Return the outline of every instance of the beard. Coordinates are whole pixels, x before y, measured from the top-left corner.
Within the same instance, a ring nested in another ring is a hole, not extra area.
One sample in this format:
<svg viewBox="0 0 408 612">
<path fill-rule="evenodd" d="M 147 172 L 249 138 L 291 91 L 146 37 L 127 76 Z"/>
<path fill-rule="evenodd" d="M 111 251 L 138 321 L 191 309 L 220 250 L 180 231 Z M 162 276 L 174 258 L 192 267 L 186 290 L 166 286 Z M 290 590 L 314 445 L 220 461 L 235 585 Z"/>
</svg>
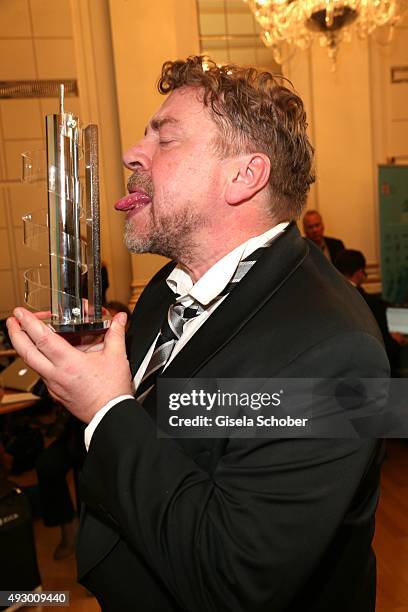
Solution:
<svg viewBox="0 0 408 612">
<path fill-rule="evenodd" d="M 129 251 L 133 253 L 149 253 L 161 255 L 185 264 L 192 260 L 194 253 L 199 246 L 192 238 L 198 229 L 204 227 L 205 223 L 203 216 L 191 210 L 191 205 L 188 202 L 182 210 L 171 213 L 155 216 L 152 205 L 150 204 L 149 217 L 142 231 L 138 230 L 131 221 L 126 221 L 124 231 L 124 242 Z"/>
<path fill-rule="evenodd" d="M 149 175 L 139 171 L 130 176 L 128 182 L 128 190 L 131 191 L 141 187 L 150 197 L 152 201 L 148 206 L 148 216 L 142 229 L 137 228 L 137 213 L 134 218 L 136 223 L 126 220 L 124 230 L 124 243 L 130 252 L 139 254 L 144 253 L 158 254 L 174 260 L 180 263 L 188 263 L 192 258 L 194 252 L 200 245 L 196 244 L 193 237 L 197 230 L 205 226 L 206 222 L 203 215 L 194 211 L 193 202 L 185 202 L 183 207 L 177 211 L 177 206 L 171 206 L 173 198 L 162 193 L 162 200 L 167 202 L 167 210 L 157 214 L 153 203 L 154 193 L 153 183 Z M 176 209 L 173 213 L 172 208 Z"/>
</svg>

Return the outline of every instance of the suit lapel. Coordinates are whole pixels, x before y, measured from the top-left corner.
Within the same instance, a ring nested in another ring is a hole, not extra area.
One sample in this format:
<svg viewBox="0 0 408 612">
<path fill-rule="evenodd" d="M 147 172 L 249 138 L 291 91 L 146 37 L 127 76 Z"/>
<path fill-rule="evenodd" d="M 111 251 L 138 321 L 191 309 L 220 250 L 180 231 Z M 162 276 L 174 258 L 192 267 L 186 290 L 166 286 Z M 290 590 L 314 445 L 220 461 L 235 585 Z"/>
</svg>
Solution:
<svg viewBox="0 0 408 612">
<path fill-rule="evenodd" d="M 274 241 L 270 247 L 265 248 L 265 252 L 253 267 L 234 290 L 214 312 L 207 321 L 193 336 L 164 371 L 161 377 L 170 378 L 188 378 L 194 375 L 217 352 L 223 348 L 273 295 L 305 259 L 309 251 L 307 243 L 302 238 L 294 223 Z"/>
<path fill-rule="evenodd" d="M 165 280 L 174 266 L 174 261 L 163 268 L 149 284 L 143 293 L 136 306 L 133 314 L 130 328 L 126 338 L 127 353 L 131 368 L 132 379 L 160 330 L 162 323 L 170 305 L 174 299 L 174 294 L 169 288 Z"/>
<path fill-rule="evenodd" d="M 307 241 L 303 240 L 294 222 L 271 245 L 234 290 L 199 329 L 168 366 L 161 376 L 165 378 L 190 378 L 235 336 L 240 330 L 274 294 L 305 259 L 309 251 Z M 162 270 L 148 286 L 139 301 L 132 319 L 132 324 L 128 337 L 128 352 L 133 377 L 160 329 L 163 320 L 174 296 L 165 281 L 175 263 Z M 151 393 L 144 404 L 147 409 L 155 401 Z"/>
</svg>

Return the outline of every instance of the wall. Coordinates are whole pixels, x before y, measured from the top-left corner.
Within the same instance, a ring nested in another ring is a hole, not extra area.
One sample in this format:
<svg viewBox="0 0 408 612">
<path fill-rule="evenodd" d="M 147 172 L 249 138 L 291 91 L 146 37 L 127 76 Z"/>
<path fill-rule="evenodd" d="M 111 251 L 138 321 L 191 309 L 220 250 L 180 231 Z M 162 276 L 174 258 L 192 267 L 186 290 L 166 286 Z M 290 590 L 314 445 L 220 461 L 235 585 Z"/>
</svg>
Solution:
<svg viewBox="0 0 408 612">
<path fill-rule="evenodd" d="M 384 46 L 372 45 L 371 62 L 371 79 L 373 95 L 374 124 L 373 128 L 375 143 L 376 155 L 380 163 L 385 163 L 390 157 L 398 157 L 397 161 L 408 164 L 408 12 L 404 19 L 396 26 L 392 44 Z M 405 67 L 403 74 L 404 81 L 398 82 L 393 82 L 392 75 L 392 68 Z"/>
<path fill-rule="evenodd" d="M 114 210 L 114 203 L 123 196 L 125 187 L 123 181 L 123 176 L 121 159 L 122 145 L 120 135 L 111 32 L 108 0 L 71 0 L 71 12 L 78 80 L 81 97 L 81 118 L 84 124 L 95 123 L 99 126 L 99 156 L 101 181 L 100 186 L 101 228 L 101 238 L 102 258 L 108 264 L 109 284 L 108 299 L 113 299 L 126 304 L 130 303 L 131 267 L 130 255 L 123 244 L 123 216 Z"/>
<path fill-rule="evenodd" d="M 160 0 L 160 11 L 156 3 L 146 0 L 109 0 L 119 112 L 121 140 L 124 150 L 141 138 L 148 120 L 164 100 L 155 87 L 162 65 L 166 60 L 186 57 L 199 51 L 196 5 L 194 0 Z M 132 303 L 136 300 L 148 280 L 163 264 L 164 257 L 145 255 L 132 255 Z M 126 170 L 124 177 L 130 174 Z"/>
<path fill-rule="evenodd" d="M 6 317 L 15 305 L 23 302 L 23 271 L 43 259 L 38 253 L 29 250 L 22 246 L 22 214 L 47 206 L 42 190 L 20 185 L 21 164 L 20 153 L 28 149 L 44 149 L 44 115 L 55 110 L 55 99 L 0 99 L 0 285 L 2 289 L 0 295 L 0 317 Z M 73 49 L 72 29 L 68 1 L 62 0 L 58 3 L 44 0 L 3 0 L 0 5 L 0 80 L 75 78 L 76 74 Z M 70 107 L 75 113 L 79 108 L 79 98 L 70 98 Z"/>
<path fill-rule="evenodd" d="M 293 82 L 305 101 L 309 119 L 311 138 L 316 148 L 317 183 L 309 203 L 309 208 L 317 208 L 324 218 L 327 234 L 342 238 L 347 247 L 362 250 L 368 259 L 372 289 L 379 290 L 379 246 L 377 172 L 378 164 L 384 164 L 390 156 L 408 155 L 408 84 L 391 84 L 391 66 L 408 66 L 408 43 L 407 20 L 395 29 L 394 38 L 390 45 L 384 46 L 377 44 L 374 39 L 362 41 L 354 39 L 349 43 L 341 43 L 336 71 L 332 72 L 326 51 L 315 43 L 309 51 L 297 54 L 284 65 L 284 72 Z"/>
<path fill-rule="evenodd" d="M 107 0 L 9 0 L 2 0 L 0 7 L 0 80 L 78 79 L 80 97 L 66 97 L 65 109 L 79 115 L 84 126 L 91 122 L 100 124 L 102 256 L 108 265 L 111 287 L 107 296 L 128 303 L 130 292 L 130 258 L 122 243 L 122 219 L 112 210 L 112 203 L 123 194 L 123 180 L 120 159 L 121 146 L 118 125 L 111 47 Z M 36 186 L 21 184 L 21 152 L 28 150 L 44 150 L 44 115 L 58 112 L 57 98 L 31 98 L 27 99 L 0 99 L 0 281 L 2 289 L 0 295 L 0 317 L 8 316 L 15 305 L 23 303 L 23 271 L 31 266 L 47 262 L 47 254 L 34 251 L 22 245 L 22 214 L 48 207 L 44 181 Z"/>
</svg>

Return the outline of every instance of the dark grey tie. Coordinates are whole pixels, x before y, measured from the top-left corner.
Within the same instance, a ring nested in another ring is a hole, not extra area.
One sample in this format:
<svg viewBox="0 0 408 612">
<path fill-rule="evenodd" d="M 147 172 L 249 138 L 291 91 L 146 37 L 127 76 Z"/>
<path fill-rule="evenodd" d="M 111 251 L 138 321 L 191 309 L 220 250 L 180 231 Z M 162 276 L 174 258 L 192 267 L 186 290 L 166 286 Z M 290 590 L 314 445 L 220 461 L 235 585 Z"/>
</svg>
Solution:
<svg viewBox="0 0 408 612">
<path fill-rule="evenodd" d="M 167 317 L 163 323 L 162 328 L 146 371 L 137 390 L 136 399 L 142 403 L 155 384 L 157 376 L 162 372 L 173 351 L 175 346 L 183 332 L 184 325 L 187 321 L 204 312 L 204 308 L 199 304 L 195 302 L 190 307 L 186 307 L 179 303 L 171 304 L 168 310 Z M 180 296 L 176 295 L 177 300 Z"/>
<path fill-rule="evenodd" d="M 203 313 L 205 309 L 196 301 L 188 308 L 177 302 L 170 305 L 167 315 L 158 338 L 151 358 L 141 382 L 136 391 L 136 399 L 142 403 L 155 385 L 158 375 L 161 374 L 175 347 L 183 332 L 184 324 L 189 320 Z M 248 272 L 270 243 L 267 243 L 240 262 L 232 279 L 220 293 L 216 299 L 228 294 L 231 292 Z M 181 296 L 176 295 L 176 300 Z"/>
</svg>

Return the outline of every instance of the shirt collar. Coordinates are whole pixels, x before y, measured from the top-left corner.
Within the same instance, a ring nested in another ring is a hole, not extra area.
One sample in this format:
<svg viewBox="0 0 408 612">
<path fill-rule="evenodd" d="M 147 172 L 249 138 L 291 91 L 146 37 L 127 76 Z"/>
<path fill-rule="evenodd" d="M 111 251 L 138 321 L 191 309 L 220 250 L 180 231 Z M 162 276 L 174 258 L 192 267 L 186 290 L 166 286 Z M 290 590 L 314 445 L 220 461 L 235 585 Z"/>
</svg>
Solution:
<svg viewBox="0 0 408 612">
<path fill-rule="evenodd" d="M 251 238 L 234 249 L 219 260 L 195 283 L 187 272 L 177 265 L 170 274 L 166 281 L 171 290 L 175 293 L 180 295 L 177 301 L 189 305 L 192 301 L 196 301 L 205 307 L 217 297 L 227 285 L 232 278 L 241 260 L 245 258 L 284 231 L 289 224 L 286 222 L 277 225 L 260 235 Z"/>
</svg>

